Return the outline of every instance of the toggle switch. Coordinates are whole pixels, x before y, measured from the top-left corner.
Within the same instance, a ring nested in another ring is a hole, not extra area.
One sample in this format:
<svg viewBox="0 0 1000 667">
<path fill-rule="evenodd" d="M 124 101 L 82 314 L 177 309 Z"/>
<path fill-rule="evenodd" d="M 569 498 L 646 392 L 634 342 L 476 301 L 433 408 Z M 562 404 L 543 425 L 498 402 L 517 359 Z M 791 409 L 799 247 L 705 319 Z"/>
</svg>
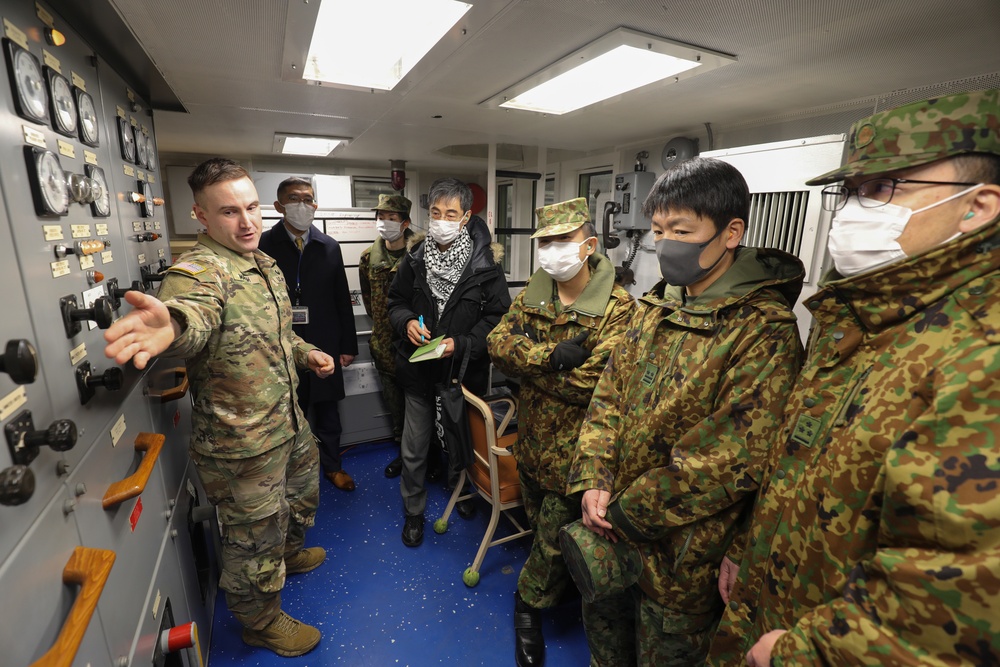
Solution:
<svg viewBox="0 0 1000 667">
<path fill-rule="evenodd" d="M 23 410 L 4 426 L 4 431 L 14 464 L 27 465 L 37 457 L 41 446 L 47 446 L 55 451 L 62 452 L 73 448 L 77 440 L 77 427 L 71 420 L 63 419 L 53 421 L 46 430 L 35 430 L 30 410 Z"/>
<path fill-rule="evenodd" d="M 145 285 L 140 281 L 133 281 L 130 287 L 124 288 L 119 288 L 117 278 L 112 278 L 107 281 L 108 298 L 111 304 L 113 310 L 117 311 L 121 307 L 121 302 L 126 292 L 131 291 L 137 291 L 145 293 Z"/>
<path fill-rule="evenodd" d="M 0 505 L 15 506 L 23 504 L 31 498 L 35 488 L 35 476 L 29 467 L 25 465 L 15 465 L 0 471 Z"/>
<path fill-rule="evenodd" d="M 86 240 L 84 241 L 77 241 L 71 246 L 67 246 L 63 244 L 58 244 L 54 246 L 55 256 L 60 259 L 70 254 L 80 256 L 91 255 L 102 251 L 111 246 L 110 240 Z"/>
<path fill-rule="evenodd" d="M 35 349 L 29 341 L 22 339 L 7 341 L 3 356 L 0 360 L 0 372 L 6 372 L 15 384 L 29 384 L 35 380 L 38 370 L 38 357 Z"/>
<path fill-rule="evenodd" d="M 114 366 L 110 367 L 100 375 L 96 375 L 89 361 L 84 361 L 76 370 L 76 379 L 81 405 L 85 405 L 95 395 L 97 387 L 103 387 L 109 391 L 118 391 L 123 387 L 124 374 L 121 368 Z"/>
<path fill-rule="evenodd" d="M 77 307 L 78 303 L 75 295 L 68 295 L 60 299 L 60 306 L 67 338 L 71 338 L 82 330 L 81 321 L 94 321 L 100 329 L 108 329 L 113 322 L 114 314 L 109 300 L 105 297 L 99 297 L 95 299 L 93 307 L 81 309 Z"/>
</svg>

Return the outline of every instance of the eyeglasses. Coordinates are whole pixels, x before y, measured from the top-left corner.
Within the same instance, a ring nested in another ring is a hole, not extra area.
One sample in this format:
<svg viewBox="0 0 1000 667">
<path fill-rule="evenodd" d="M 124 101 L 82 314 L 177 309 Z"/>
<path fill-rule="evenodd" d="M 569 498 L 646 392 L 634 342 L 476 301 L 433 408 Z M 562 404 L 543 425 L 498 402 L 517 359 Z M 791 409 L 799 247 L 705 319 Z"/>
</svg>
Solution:
<svg viewBox="0 0 1000 667">
<path fill-rule="evenodd" d="M 895 192 L 896 186 L 901 183 L 937 185 L 970 186 L 978 184 L 970 182 L 948 182 L 920 180 L 897 178 L 880 178 L 862 182 L 856 189 L 845 186 L 830 186 L 822 189 L 822 209 L 829 211 L 838 211 L 845 206 L 851 193 L 855 193 L 861 206 L 868 208 L 875 208 L 880 207 L 890 202 Z"/>
<path fill-rule="evenodd" d="M 298 195 L 292 194 L 287 197 L 288 203 L 304 203 L 312 206 L 315 202 L 314 198 L 310 196 L 302 197 Z"/>
</svg>

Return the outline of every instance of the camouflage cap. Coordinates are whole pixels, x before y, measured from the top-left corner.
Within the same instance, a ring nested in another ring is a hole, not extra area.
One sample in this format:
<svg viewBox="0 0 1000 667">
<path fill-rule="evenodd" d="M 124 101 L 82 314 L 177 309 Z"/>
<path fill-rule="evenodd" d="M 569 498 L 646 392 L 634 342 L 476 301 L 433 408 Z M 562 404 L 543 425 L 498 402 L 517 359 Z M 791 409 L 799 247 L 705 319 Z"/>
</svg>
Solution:
<svg viewBox="0 0 1000 667">
<path fill-rule="evenodd" d="M 376 211 L 396 212 L 402 214 L 404 219 L 409 217 L 412 204 L 410 200 L 401 195 L 396 195 L 380 194 L 379 197 L 378 205 L 371 210 Z"/>
<path fill-rule="evenodd" d="M 588 204 L 585 198 L 581 197 L 545 206 L 536 209 L 537 223 L 537 228 L 530 238 L 536 238 L 561 235 L 571 232 L 591 221 Z"/>
<path fill-rule="evenodd" d="M 922 165 L 954 155 L 973 153 L 1000 154 L 1000 88 L 952 95 L 920 101 L 877 113 L 854 124 L 851 129 L 848 155 L 843 166 L 807 181 L 806 185 L 820 185 L 858 176 L 879 174 Z"/>
<path fill-rule="evenodd" d="M 625 590 L 638 580 L 643 568 L 641 557 L 637 548 L 621 539 L 615 543 L 585 527 L 579 519 L 560 528 L 559 541 L 564 561 L 585 602 L 589 603 Z"/>
</svg>

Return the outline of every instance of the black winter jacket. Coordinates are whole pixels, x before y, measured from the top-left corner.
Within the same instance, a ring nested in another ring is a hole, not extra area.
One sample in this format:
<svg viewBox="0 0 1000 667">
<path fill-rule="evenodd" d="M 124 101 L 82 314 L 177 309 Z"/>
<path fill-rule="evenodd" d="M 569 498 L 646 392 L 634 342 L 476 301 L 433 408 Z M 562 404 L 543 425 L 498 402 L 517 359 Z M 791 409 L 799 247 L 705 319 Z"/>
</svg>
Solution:
<svg viewBox="0 0 1000 667">
<path fill-rule="evenodd" d="M 486 222 L 474 215 L 467 225 L 473 244 L 471 256 L 438 322 L 437 312 L 426 277 L 423 241 L 401 260 L 389 291 L 389 319 L 395 334 L 397 382 L 404 390 L 431 396 L 435 383 L 446 383 L 452 373 L 452 360 L 455 360 L 453 373 L 457 376 L 465 350 L 470 349 L 470 359 L 463 384 L 473 392 L 483 394 L 487 389 L 489 360 L 486 338 L 509 308 L 511 301 L 503 269 L 499 263 L 502 257 L 502 247 L 492 243 Z M 408 339 L 407 323 L 422 316 L 433 338 L 442 335 L 455 339 L 455 351 L 453 357 L 410 364 L 409 357 L 416 348 Z"/>
</svg>

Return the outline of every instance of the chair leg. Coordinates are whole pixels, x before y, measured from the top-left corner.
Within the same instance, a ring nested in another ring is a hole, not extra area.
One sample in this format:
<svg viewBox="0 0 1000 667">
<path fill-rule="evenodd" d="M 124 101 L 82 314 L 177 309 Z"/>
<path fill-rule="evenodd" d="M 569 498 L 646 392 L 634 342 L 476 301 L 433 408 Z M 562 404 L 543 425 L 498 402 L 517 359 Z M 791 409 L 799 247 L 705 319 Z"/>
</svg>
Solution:
<svg viewBox="0 0 1000 667">
<path fill-rule="evenodd" d="M 483 561 L 492 540 L 500 518 L 501 511 L 498 504 L 491 504 L 491 514 L 489 523 L 482 541 L 473 563 L 469 570 L 477 573 Z"/>
<path fill-rule="evenodd" d="M 445 511 L 440 520 L 447 522 L 456 503 L 459 499 L 466 482 L 467 474 L 466 470 L 462 470 L 458 480 L 453 490 L 447 505 Z"/>
</svg>

